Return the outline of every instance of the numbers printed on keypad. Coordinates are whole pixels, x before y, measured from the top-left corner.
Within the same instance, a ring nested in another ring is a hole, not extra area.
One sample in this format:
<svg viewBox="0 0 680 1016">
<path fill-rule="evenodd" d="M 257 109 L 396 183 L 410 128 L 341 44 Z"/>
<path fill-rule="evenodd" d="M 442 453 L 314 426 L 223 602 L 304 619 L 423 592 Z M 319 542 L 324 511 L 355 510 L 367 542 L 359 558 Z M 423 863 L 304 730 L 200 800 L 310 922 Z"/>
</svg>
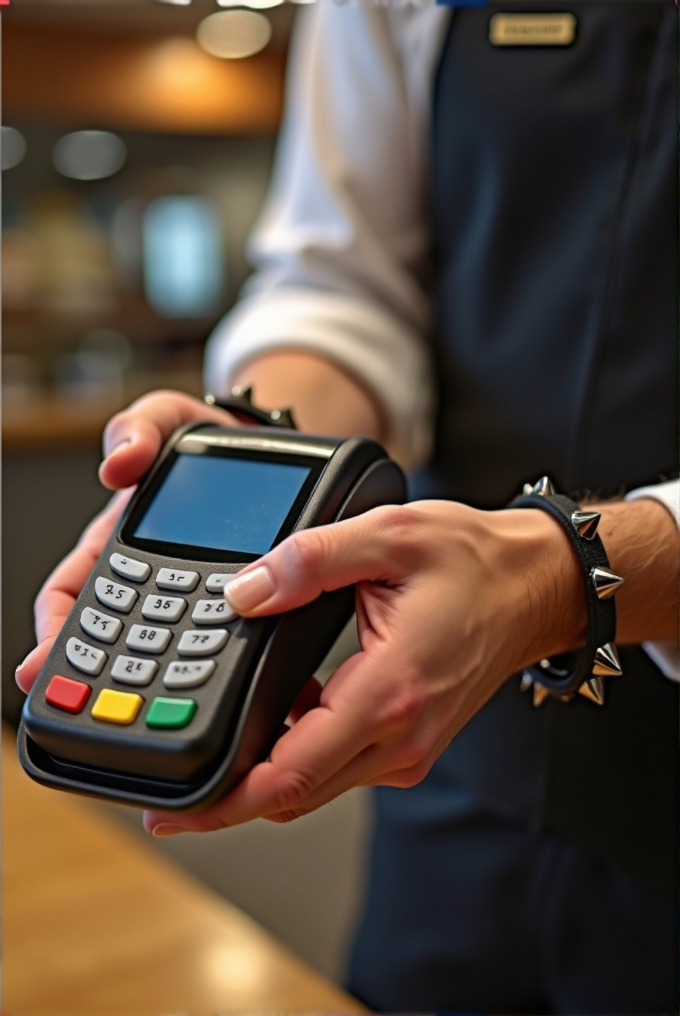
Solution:
<svg viewBox="0 0 680 1016">
<path fill-rule="evenodd" d="M 237 573 L 211 573 L 206 580 L 206 589 L 212 593 L 219 593 L 223 592 L 225 585 L 236 577 Z"/>
<path fill-rule="evenodd" d="M 229 638 L 229 632 L 218 629 L 207 631 L 200 631 L 190 630 L 183 632 L 177 646 L 177 651 L 180 656 L 193 657 L 213 655 L 222 650 Z"/>
<path fill-rule="evenodd" d="M 133 650 L 156 654 L 164 652 L 168 645 L 172 636 L 170 629 L 158 628 L 141 625 L 132 625 L 126 639 L 126 645 Z"/>
<path fill-rule="evenodd" d="M 82 612 L 80 620 L 81 626 L 86 633 L 97 639 L 111 644 L 116 641 L 122 629 L 122 622 L 118 619 L 95 610 L 87 606 Z"/>
<path fill-rule="evenodd" d="M 196 687 L 206 682 L 215 670 L 216 666 L 215 662 L 211 660 L 203 660 L 192 663 L 184 663 L 180 661 L 170 662 L 163 677 L 163 684 L 169 688 L 185 688 Z"/>
<path fill-rule="evenodd" d="M 186 601 L 179 597 L 164 597 L 151 594 L 147 596 L 142 607 L 142 615 L 149 620 L 158 620 L 171 623 L 179 620 L 186 608 Z"/>
<path fill-rule="evenodd" d="M 158 669 L 158 661 L 118 655 L 111 669 L 111 675 L 117 682 L 135 685 L 146 685 L 150 683 Z"/>
<path fill-rule="evenodd" d="M 110 556 L 109 563 L 112 570 L 123 577 L 133 581 L 144 582 L 148 577 L 151 571 L 150 564 L 130 558 L 119 553 L 114 553 Z"/>
<path fill-rule="evenodd" d="M 129 612 L 137 599 L 138 594 L 135 590 L 100 576 L 95 580 L 95 593 L 99 601 L 105 605 L 125 613 Z"/>
<path fill-rule="evenodd" d="M 199 573 L 195 571 L 188 571 L 166 568 L 161 568 L 156 577 L 156 584 L 159 589 L 171 589 L 188 592 L 192 591 L 196 586 L 199 580 Z"/>
<path fill-rule="evenodd" d="M 66 657 L 70 664 L 78 670 L 91 676 L 99 675 L 108 656 L 105 651 L 89 645 L 78 638 L 73 637 L 68 640 L 66 647 Z"/>
<path fill-rule="evenodd" d="M 228 605 L 224 599 L 213 599 L 209 600 L 198 600 L 191 615 L 193 623 L 202 624 L 224 623 L 233 620 L 238 616 Z"/>
</svg>

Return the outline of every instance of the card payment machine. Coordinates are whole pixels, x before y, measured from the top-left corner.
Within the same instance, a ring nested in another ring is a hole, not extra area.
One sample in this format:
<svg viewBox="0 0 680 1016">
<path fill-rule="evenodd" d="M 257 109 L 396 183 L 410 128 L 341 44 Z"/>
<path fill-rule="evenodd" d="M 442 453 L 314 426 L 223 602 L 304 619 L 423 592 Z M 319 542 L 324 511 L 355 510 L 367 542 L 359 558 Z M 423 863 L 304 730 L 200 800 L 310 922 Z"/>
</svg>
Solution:
<svg viewBox="0 0 680 1016">
<path fill-rule="evenodd" d="M 354 610 L 353 587 L 323 594 L 310 604 L 274 618 L 246 619 L 231 614 L 222 590 L 232 575 L 295 531 L 348 518 L 382 504 L 403 502 L 406 495 L 403 475 L 378 443 L 363 438 L 331 439 L 265 428 L 230 429 L 195 423 L 175 433 L 136 492 L 76 602 L 24 706 L 18 741 L 20 762 L 31 777 L 46 785 L 146 807 L 182 810 L 202 809 L 223 795 L 259 761 L 266 758 L 299 691 L 323 659 Z"/>
</svg>

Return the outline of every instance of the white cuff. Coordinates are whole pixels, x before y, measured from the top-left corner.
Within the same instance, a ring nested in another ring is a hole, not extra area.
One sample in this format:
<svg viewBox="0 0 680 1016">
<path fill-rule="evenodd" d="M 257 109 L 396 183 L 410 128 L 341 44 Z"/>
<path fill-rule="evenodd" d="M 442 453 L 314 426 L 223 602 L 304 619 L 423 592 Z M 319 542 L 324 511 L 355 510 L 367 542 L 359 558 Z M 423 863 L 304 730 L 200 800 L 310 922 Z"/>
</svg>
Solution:
<svg viewBox="0 0 680 1016">
<path fill-rule="evenodd" d="M 680 528 L 680 480 L 673 480 L 633 490 L 626 495 L 625 500 L 635 500 L 641 498 L 652 498 L 661 502 L 666 507 Z M 666 642 L 649 642 L 641 644 L 643 648 L 665 676 L 676 681 L 680 681 L 680 646 L 678 642 L 668 641 Z"/>
<path fill-rule="evenodd" d="M 293 349 L 313 352 L 336 363 L 357 379 L 376 398 L 387 422 L 387 441 L 396 457 L 409 469 L 427 459 L 431 443 L 434 396 L 430 374 L 429 354 L 423 339 L 404 321 L 357 297 L 306 288 L 289 288 L 248 296 L 218 325 L 208 341 L 206 352 L 205 380 L 207 388 L 217 394 L 225 394 L 235 374 L 245 363 L 266 352 Z"/>
<path fill-rule="evenodd" d="M 652 498 L 661 502 L 672 515 L 680 528 L 680 478 L 636 489 L 628 493 L 625 497 L 625 501 L 643 498 Z"/>
</svg>

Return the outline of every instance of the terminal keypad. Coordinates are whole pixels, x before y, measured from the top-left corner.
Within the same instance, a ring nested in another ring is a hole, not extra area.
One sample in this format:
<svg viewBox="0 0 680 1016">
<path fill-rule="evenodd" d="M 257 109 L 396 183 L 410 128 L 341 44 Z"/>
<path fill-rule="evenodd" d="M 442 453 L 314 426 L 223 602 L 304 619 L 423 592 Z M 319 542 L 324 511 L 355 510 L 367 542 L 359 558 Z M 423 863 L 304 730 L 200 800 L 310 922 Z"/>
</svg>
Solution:
<svg viewBox="0 0 680 1016">
<path fill-rule="evenodd" d="M 235 574 L 212 572 L 201 577 L 197 570 L 162 568 L 154 569 L 147 563 L 120 553 L 112 553 L 108 561 L 112 574 L 136 585 L 129 587 L 105 574 L 95 576 L 94 593 L 98 605 L 83 608 L 79 624 L 90 641 L 75 637 L 68 638 L 65 648 L 65 661 L 85 678 L 96 679 L 94 684 L 55 674 L 46 692 L 46 701 L 55 708 L 72 714 L 88 710 L 96 721 L 128 727 L 138 720 L 151 729 L 177 729 L 190 723 L 198 707 L 194 699 L 167 696 L 207 684 L 218 670 L 220 654 L 229 641 L 230 633 L 222 626 L 238 617 L 223 599 L 223 589 Z M 193 627 L 176 633 L 174 628 L 189 609 Z M 121 691 L 101 686 L 97 693 L 97 680 L 108 678 L 121 687 Z M 123 634 L 119 650 L 110 655 L 104 647 L 116 643 Z M 160 659 L 167 651 L 170 659 Z"/>
</svg>

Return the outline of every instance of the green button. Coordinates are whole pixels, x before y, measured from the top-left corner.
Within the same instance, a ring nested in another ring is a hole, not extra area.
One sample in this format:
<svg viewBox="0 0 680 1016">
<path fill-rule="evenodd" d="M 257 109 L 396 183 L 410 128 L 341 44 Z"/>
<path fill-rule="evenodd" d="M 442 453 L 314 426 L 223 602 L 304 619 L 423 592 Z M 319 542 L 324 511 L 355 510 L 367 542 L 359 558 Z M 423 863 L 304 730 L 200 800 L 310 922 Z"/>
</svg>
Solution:
<svg viewBox="0 0 680 1016">
<path fill-rule="evenodd" d="M 192 718 L 197 708 L 196 701 L 189 699 L 180 699 L 161 697 L 156 697 L 153 701 L 146 717 L 147 726 L 157 728 L 180 728 L 186 726 Z"/>
</svg>

